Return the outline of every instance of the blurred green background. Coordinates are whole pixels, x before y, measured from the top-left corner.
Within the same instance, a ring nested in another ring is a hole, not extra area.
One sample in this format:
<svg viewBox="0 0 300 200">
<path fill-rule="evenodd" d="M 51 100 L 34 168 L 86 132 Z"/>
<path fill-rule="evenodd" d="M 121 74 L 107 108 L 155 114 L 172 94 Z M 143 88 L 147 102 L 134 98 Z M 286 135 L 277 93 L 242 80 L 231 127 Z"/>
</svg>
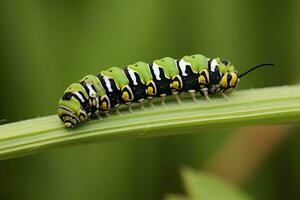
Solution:
<svg viewBox="0 0 300 200">
<path fill-rule="evenodd" d="M 12 122 L 56 113 L 58 100 L 67 86 L 87 74 L 96 74 L 109 65 L 123 66 L 140 60 L 148 62 L 156 58 L 171 56 L 177 58 L 188 54 L 201 53 L 209 57 L 217 56 L 228 59 L 241 71 L 255 64 L 266 62 L 276 62 L 276 69 L 264 69 L 249 76 L 241 82 L 239 89 L 295 84 L 299 82 L 300 64 L 299 54 L 300 50 L 300 1 L 290 0 L 277 2 L 269 0 L 262 1 L 218 0 L 202 1 L 190 0 L 157 0 L 141 1 L 137 0 L 115 1 L 103 0 L 99 1 L 61 0 L 44 1 L 40 0 L 0 1 L 0 70 L 1 79 L 0 118 Z M 122 141 L 109 143 L 84 145 L 50 151 L 36 155 L 0 162 L 0 199 L 46 199 L 161 199 L 168 193 L 184 193 L 179 174 L 180 168 L 185 165 L 200 169 L 231 137 L 234 130 L 222 130 L 206 132 L 199 130 L 199 134 Z M 296 134 L 290 134 L 261 164 L 241 187 L 257 199 L 299 199 L 300 171 L 300 128 L 291 129 Z"/>
</svg>

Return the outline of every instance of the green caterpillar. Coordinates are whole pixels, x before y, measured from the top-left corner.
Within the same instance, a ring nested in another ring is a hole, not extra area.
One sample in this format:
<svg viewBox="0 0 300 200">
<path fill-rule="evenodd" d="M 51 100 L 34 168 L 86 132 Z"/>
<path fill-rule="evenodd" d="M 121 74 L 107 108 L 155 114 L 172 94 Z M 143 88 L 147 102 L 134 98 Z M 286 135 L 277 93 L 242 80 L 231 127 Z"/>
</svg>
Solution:
<svg viewBox="0 0 300 200">
<path fill-rule="evenodd" d="M 169 95 L 174 95 L 180 104 L 179 92 L 189 92 L 195 102 L 196 100 L 195 95 L 198 90 L 206 99 L 210 101 L 209 94 L 219 93 L 226 97 L 225 93 L 230 93 L 236 89 L 240 79 L 251 71 L 263 66 L 269 66 L 274 64 L 263 64 L 253 67 L 241 74 L 238 73 L 230 62 L 219 58 L 215 58 L 211 59 L 199 54 L 195 55 L 187 56 L 177 60 L 170 57 L 155 60 L 150 64 L 139 62 L 126 66 L 124 70 L 116 67 L 110 67 L 108 70 L 102 71 L 97 76 L 91 75 L 86 76 L 78 82 L 71 84 L 65 91 L 63 96 L 59 102 L 58 115 L 66 127 L 72 128 L 82 122 L 87 121 L 93 116 L 97 116 L 101 113 L 104 113 L 115 107 L 118 112 L 118 106 L 122 104 L 128 105 L 131 112 L 130 104 L 137 101 L 143 109 L 143 101 L 148 98 L 153 106 L 151 100 L 155 97 L 160 97 L 163 105 L 164 103 L 164 98 Z"/>
</svg>

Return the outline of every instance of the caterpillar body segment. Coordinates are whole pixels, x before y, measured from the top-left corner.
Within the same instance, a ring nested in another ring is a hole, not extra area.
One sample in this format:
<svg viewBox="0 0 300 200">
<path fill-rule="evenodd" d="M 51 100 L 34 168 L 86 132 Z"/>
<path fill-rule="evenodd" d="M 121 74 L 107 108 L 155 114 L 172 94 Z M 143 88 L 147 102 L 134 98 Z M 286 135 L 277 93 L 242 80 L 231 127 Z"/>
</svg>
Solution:
<svg viewBox="0 0 300 200">
<path fill-rule="evenodd" d="M 121 102 L 121 96 L 119 88 L 121 88 L 116 84 L 119 82 L 117 82 L 111 77 L 101 73 L 96 76 L 100 79 L 101 84 L 105 90 L 105 95 L 101 97 L 100 96 L 101 102 L 100 111 L 107 111 L 113 108 L 115 108 L 119 106 Z"/>
<path fill-rule="evenodd" d="M 142 109 L 144 109 L 143 101 L 148 99 L 152 108 L 153 106 L 152 99 L 160 96 L 162 105 L 166 104 L 164 103 L 165 96 L 174 95 L 178 103 L 182 103 L 178 95 L 180 92 L 189 92 L 194 102 L 196 102 L 195 93 L 200 92 L 207 100 L 211 101 L 209 97 L 210 94 L 220 93 L 226 98 L 225 93 L 229 93 L 235 90 L 241 77 L 260 67 L 274 64 L 262 64 L 254 67 L 241 74 L 238 73 L 230 62 L 216 58 L 211 59 L 197 53 L 196 55 L 186 56 L 180 59 L 174 59 L 170 57 L 154 60 L 152 63 L 138 62 L 128 65 L 123 69 L 116 67 L 111 67 L 106 70 L 102 71 L 97 75 L 87 75 L 78 82 L 70 85 L 65 91 L 63 97 L 59 100 L 58 113 L 59 117 L 67 128 L 72 128 L 94 116 L 98 116 L 102 113 L 108 115 L 108 110 L 115 109 L 117 114 L 119 114 L 118 106 L 122 104 L 128 105 L 129 111 L 132 112 L 131 103 L 135 102 L 139 103 Z"/>
<path fill-rule="evenodd" d="M 89 100 L 89 97 L 85 89 L 81 84 L 77 83 L 73 83 L 66 89 L 64 94 L 62 98 L 60 99 L 59 103 L 58 114 L 59 116 L 63 121 L 66 127 L 72 127 L 77 124 L 88 120 L 90 112 L 91 112 L 91 108 Z"/>
<path fill-rule="evenodd" d="M 101 106 L 100 101 L 101 99 L 98 97 L 104 97 L 106 94 L 106 92 L 99 79 L 99 78 L 93 75 L 88 75 L 79 81 L 82 86 L 83 86 L 85 90 L 88 94 L 90 99 L 91 113 L 93 114 L 97 114 L 99 111 L 99 107 Z"/>
</svg>

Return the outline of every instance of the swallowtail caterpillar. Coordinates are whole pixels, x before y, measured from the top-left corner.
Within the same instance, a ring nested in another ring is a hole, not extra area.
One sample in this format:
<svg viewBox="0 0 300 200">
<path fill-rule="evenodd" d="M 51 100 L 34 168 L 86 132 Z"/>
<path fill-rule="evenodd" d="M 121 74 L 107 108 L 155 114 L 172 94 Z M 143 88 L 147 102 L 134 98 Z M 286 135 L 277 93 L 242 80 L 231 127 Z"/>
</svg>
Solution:
<svg viewBox="0 0 300 200">
<path fill-rule="evenodd" d="M 131 112 L 131 103 L 138 102 L 143 108 L 143 101 L 148 98 L 153 107 L 152 100 L 155 97 L 160 97 L 162 105 L 166 96 L 174 95 L 179 104 L 181 101 L 178 94 L 182 92 L 189 92 L 196 103 L 195 95 L 198 91 L 210 102 L 209 94 L 221 93 L 226 98 L 226 94 L 230 93 L 236 89 L 241 78 L 250 72 L 260 67 L 274 65 L 272 64 L 261 64 L 251 68 L 243 73 L 239 74 L 233 65 L 228 61 L 217 58 L 211 59 L 199 54 L 196 55 L 186 56 L 180 59 L 174 59 L 170 57 L 155 60 L 151 63 L 139 62 L 126 66 L 124 70 L 117 67 L 110 67 L 108 70 L 102 71 L 97 75 L 88 75 L 83 78 L 79 82 L 73 83 L 66 89 L 63 96 L 59 101 L 58 116 L 67 128 L 72 128 L 84 121 L 88 121 L 93 116 L 98 116 L 102 113 L 106 113 L 113 108 L 119 113 L 118 106 L 122 104 L 127 104 Z"/>
</svg>

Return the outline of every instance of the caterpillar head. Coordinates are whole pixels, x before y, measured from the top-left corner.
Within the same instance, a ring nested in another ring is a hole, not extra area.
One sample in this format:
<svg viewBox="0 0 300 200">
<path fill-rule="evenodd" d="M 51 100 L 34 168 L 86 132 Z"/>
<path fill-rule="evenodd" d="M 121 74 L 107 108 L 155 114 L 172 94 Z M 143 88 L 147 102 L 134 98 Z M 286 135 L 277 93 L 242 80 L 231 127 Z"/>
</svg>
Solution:
<svg viewBox="0 0 300 200">
<path fill-rule="evenodd" d="M 58 113 L 59 117 L 67 128 L 72 128 L 78 124 L 82 122 L 87 121 L 89 118 L 90 108 L 89 103 L 85 95 L 87 95 L 83 87 L 78 83 L 73 83 L 65 92 L 62 98 L 60 99 L 58 109 Z"/>
<path fill-rule="evenodd" d="M 199 81 L 200 87 L 201 88 L 208 88 L 209 92 L 212 93 L 220 92 L 229 93 L 233 91 L 237 88 L 240 78 L 241 78 L 250 72 L 258 68 L 265 66 L 272 66 L 275 64 L 262 64 L 255 66 L 240 74 L 236 71 L 234 67 L 230 62 L 226 60 L 222 60 L 218 58 L 213 58 L 215 59 L 210 59 L 208 62 L 208 68 L 200 71 Z"/>
<path fill-rule="evenodd" d="M 252 67 L 246 71 L 240 74 L 235 70 L 234 69 L 230 62 L 226 61 L 222 61 L 222 62 L 226 67 L 226 71 L 225 69 L 222 73 L 222 77 L 220 81 L 220 88 L 219 90 L 220 92 L 229 93 L 235 90 L 236 89 L 241 78 L 250 72 L 258 68 L 265 66 L 272 66 L 275 64 L 268 64 L 270 63 L 255 65 L 257 66 Z"/>
<path fill-rule="evenodd" d="M 219 83 L 219 90 L 220 92 L 229 93 L 233 91 L 237 88 L 239 80 L 239 76 L 237 71 L 235 70 L 234 66 L 230 62 L 226 60 L 222 60 L 220 65 L 219 67 L 222 75 Z"/>
<path fill-rule="evenodd" d="M 227 72 L 222 76 L 219 86 L 220 84 L 220 92 L 229 93 L 233 91 L 237 88 L 239 80 L 240 80 L 237 72 Z"/>
</svg>

